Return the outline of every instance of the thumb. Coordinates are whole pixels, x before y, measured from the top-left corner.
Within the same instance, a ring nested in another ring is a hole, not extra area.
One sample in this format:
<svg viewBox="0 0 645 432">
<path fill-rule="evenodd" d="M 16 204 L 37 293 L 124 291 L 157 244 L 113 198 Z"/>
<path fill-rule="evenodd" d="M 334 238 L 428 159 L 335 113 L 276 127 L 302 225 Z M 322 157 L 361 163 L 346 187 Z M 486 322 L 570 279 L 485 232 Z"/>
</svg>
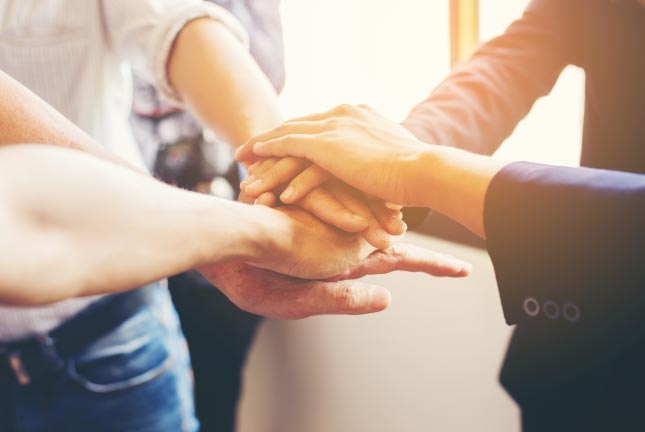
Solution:
<svg viewBox="0 0 645 432">
<path fill-rule="evenodd" d="M 300 317 L 328 314 L 339 314 L 358 315 L 378 312 L 387 308 L 391 301 L 391 295 L 389 291 L 381 286 L 353 281 L 325 282 L 317 281 L 302 282 L 309 285 L 305 289 L 300 291 L 296 303 L 300 311 Z"/>
</svg>

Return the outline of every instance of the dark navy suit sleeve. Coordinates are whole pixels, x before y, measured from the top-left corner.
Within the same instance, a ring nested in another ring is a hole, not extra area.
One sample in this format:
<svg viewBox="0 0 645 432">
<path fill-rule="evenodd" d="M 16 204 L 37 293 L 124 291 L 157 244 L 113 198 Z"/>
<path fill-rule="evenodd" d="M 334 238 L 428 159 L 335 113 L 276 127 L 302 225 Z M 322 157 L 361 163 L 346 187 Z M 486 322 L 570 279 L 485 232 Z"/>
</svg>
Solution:
<svg viewBox="0 0 645 432">
<path fill-rule="evenodd" d="M 494 266 L 500 295 L 506 321 L 511 324 L 540 320 L 546 324 L 551 321 L 560 325 L 586 325 L 604 332 L 609 336 L 641 325 L 645 315 L 645 175 L 581 168 L 555 167 L 521 162 L 508 165 L 494 177 L 487 193 L 484 220 L 489 252 Z"/>
</svg>

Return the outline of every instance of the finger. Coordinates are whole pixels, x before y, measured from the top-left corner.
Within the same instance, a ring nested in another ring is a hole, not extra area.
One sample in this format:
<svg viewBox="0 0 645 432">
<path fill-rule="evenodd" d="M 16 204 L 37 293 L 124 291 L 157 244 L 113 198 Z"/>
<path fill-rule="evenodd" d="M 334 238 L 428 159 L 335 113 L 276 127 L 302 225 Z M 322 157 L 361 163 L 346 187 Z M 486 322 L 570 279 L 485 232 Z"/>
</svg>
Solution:
<svg viewBox="0 0 645 432">
<path fill-rule="evenodd" d="M 244 203 L 247 204 L 253 204 L 254 202 L 254 198 L 249 196 L 245 194 L 243 190 L 242 190 L 239 195 L 238 198 L 238 202 Z"/>
<path fill-rule="evenodd" d="M 295 177 L 289 184 L 280 196 L 281 201 L 287 204 L 295 203 L 314 189 L 319 186 L 325 183 L 331 176 L 328 172 L 315 165 L 311 165 Z"/>
<path fill-rule="evenodd" d="M 441 277 L 445 276 L 450 277 L 464 277 L 469 275 L 472 270 L 472 265 L 467 262 L 450 255 L 433 251 L 408 243 L 400 243 L 392 246 L 392 254 L 399 258 L 396 269 L 411 272 L 424 272 L 434 276 Z"/>
<path fill-rule="evenodd" d="M 244 189 L 247 194 L 256 197 L 265 192 L 271 191 L 294 178 L 310 164 L 307 160 L 298 158 L 285 158 L 279 160 L 272 166 L 261 174 L 255 170 L 252 179 L 245 184 Z"/>
<path fill-rule="evenodd" d="M 398 236 L 404 234 L 407 230 L 407 224 L 402 220 L 403 214 L 399 211 L 388 208 L 383 200 L 368 200 L 367 203 L 373 215 L 390 235 Z"/>
<path fill-rule="evenodd" d="M 253 203 L 256 205 L 263 205 L 269 207 L 276 207 L 278 204 L 278 200 L 274 193 L 270 192 L 266 192 L 261 194 L 255 199 Z"/>
<path fill-rule="evenodd" d="M 289 135 L 297 134 L 310 135 L 318 134 L 328 129 L 329 125 L 327 121 L 321 120 L 312 121 L 308 119 L 307 120 L 295 121 L 293 120 L 285 123 L 270 130 L 257 135 L 247 142 L 252 143 L 263 142 L 283 137 Z"/>
<path fill-rule="evenodd" d="M 257 180 L 258 177 L 262 175 L 269 170 L 276 164 L 281 160 L 278 158 L 265 158 L 267 159 L 262 159 L 256 162 L 247 168 L 249 175 L 244 181 L 240 183 L 241 190 L 245 190 L 247 186 Z"/>
<path fill-rule="evenodd" d="M 327 223 L 344 231 L 351 232 L 362 232 L 368 225 L 368 221 L 363 217 L 347 209 L 328 191 L 319 187 L 314 190 L 297 203 L 297 205 Z"/>
<path fill-rule="evenodd" d="M 335 181 L 326 186 L 330 193 L 348 210 L 363 217 L 368 221 L 368 225 L 362 234 L 366 241 L 376 248 L 381 249 L 391 246 L 393 239 L 383 228 L 374 216 L 362 197 L 358 192 L 342 183 Z"/>
<path fill-rule="evenodd" d="M 321 145 L 321 134 L 316 135 L 300 134 L 292 134 L 279 137 L 271 140 L 251 143 L 248 143 L 238 149 L 235 156 L 238 161 L 245 162 L 270 157 L 285 157 L 290 156 L 308 159 L 312 162 L 316 163 L 316 161 L 309 158 L 310 153 L 317 154 L 317 151 L 310 152 Z M 331 145 L 328 151 L 334 151 Z"/>
<path fill-rule="evenodd" d="M 257 135 L 238 148 L 235 153 L 235 158 L 239 161 L 250 161 L 258 157 L 253 152 L 254 145 L 259 142 L 263 142 L 276 139 L 295 134 L 310 135 L 319 134 L 329 128 L 326 122 L 320 121 L 305 121 L 291 121 L 283 124 L 275 128 Z"/>
<path fill-rule="evenodd" d="M 448 255 L 428 250 L 411 244 L 401 243 L 385 250 L 377 250 L 371 254 L 359 265 L 345 273 L 330 279 L 337 280 L 355 279 L 367 275 L 387 273 L 398 270 L 412 272 L 423 272 L 436 277 L 463 277 L 470 274 L 472 267 L 469 263 Z"/>
<path fill-rule="evenodd" d="M 386 289 L 379 286 L 351 281 L 329 282 L 312 281 L 310 282 L 301 282 L 304 288 L 293 294 L 295 298 L 292 303 L 297 310 L 292 311 L 291 315 L 295 318 L 303 318 L 309 316 L 329 314 L 339 314 L 358 315 L 378 312 L 387 308 L 391 301 L 391 293 Z"/>
<path fill-rule="evenodd" d="M 250 183 L 255 179 L 267 172 L 281 160 L 280 158 L 263 158 L 263 159 L 255 163 L 248 168 L 249 176 L 246 181 L 246 185 Z M 251 179 L 251 181 L 248 180 Z"/>
</svg>

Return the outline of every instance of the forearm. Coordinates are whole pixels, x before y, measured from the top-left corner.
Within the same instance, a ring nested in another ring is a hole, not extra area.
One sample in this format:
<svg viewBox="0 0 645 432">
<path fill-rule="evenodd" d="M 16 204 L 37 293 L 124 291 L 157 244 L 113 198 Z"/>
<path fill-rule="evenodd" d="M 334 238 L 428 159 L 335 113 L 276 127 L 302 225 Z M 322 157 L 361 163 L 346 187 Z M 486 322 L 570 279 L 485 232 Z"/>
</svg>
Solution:
<svg viewBox="0 0 645 432">
<path fill-rule="evenodd" d="M 11 144 L 28 143 L 47 144 L 76 149 L 112 162 L 135 169 L 129 164 L 102 146 L 32 92 L 12 78 L 0 71 L 0 146 Z"/>
<path fill-rule="evenodd" d="M 178 35 L 168 63 L 168 71 L 171 83 L 186 104 L 200 119 L 207 126 L 236 147 L 261 132 L 276 126 L 282 121 L 277 105 L 277 95 L 267 78 L 238 39 L 225 27 L 210 18 L 202 18 L 190 21 Z"/>
<path fill-rule="evenodd" d="M 0 229 L 0 249 L 12 252 L 0 258 L 0 301 L 27 304 L 46 303 L 70 297 L 126 290 L 206 263 L 245 259 L 256 256 L 259 240 L 264 234 L 259 228 L 256 208 L 176 189 L 118 166 L 78 153 L 47 146 L 21 145 L 0 149 L 0 218 L 4 219 Z"/>
<path fill-rule="evenodd" d="M 485 238 L 484 221 L 484 208 L 487 190 L 493 177 L 508 163 L 488 157 L 474 154 L 461 150 L 444 147 L 432 146 L 420 154 L 409 172 L 410 178 L 405 181 L 412 186 L 408 193 L 415 200 L 415 204 L 424 207 L 429 207 L 457 221 L 481 237 Z"/>
<path fill-rule="evenodd" d="M 460 65 L 435 89 L 429 97 L 414 108 L 403 124 L 423 142 L 460 148 L 484 154 L 492 154 L 513 131 L 520 120 L 525 117 L 537 99 L 549 93 L 564 67 L 574 61 L 578 54 L 576 25 L 578 12 L 572 7 L 573 3 L 544 0 L 533 0 L 521 18 L 513 23 L 502 35 L 483 44 L 470 59 Z"/>
</svg>

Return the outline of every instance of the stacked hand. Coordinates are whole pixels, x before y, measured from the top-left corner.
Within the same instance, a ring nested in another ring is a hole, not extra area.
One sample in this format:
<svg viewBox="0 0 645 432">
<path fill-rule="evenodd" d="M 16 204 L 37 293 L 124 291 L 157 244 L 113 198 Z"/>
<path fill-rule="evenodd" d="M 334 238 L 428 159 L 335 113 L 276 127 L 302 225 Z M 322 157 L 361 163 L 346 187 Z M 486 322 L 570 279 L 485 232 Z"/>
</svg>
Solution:
<svg viewBox="0 0 645 432">
<path fill-rule="evenodd" d="M 275 209 L 263 208 L 258 205 L 255 209 L 265 222 L 266 230 L 261 236 L 265 240 L 260 247 L 251 254 L 241 258 L 244 262 L 252 265 L 296 277 L 310 279 L 323 279 L 354 274 L 357 266 L 368 264 L 369 274 L 382 269 L 374 266 L 372 261 L 387 266 L 391 265 L 384 257 L 384 253 L 394 254 L 400 261 L 396 265 L 401 265 L 407 270 L 422 271 L 434 274 L 459 276 L 468 271 L 468 264 L 450 257 L 432 252 L 425 254 L 422 249 L 400 244 L 384 249 L 375 249 L 358 233 L 348 233 L 326 224 L 304 210 L 291 206 L 285 206 Z"/>
<path fill-rule="evenodd" d="M 250 177 L 241 185 L 242 194 L 240 200 L 247 203 L 254 203 L 274 207 L 280 204 L 294 205 L 316 216 L 321 220 L 346 232 L 360 232 L 371 245 L 378 248 L 385 248 L 391 245 L 394 236 L 402 235 L 407 229 L 407 225 L 403 222 L 400 207 L 389 205 L 382 200 L 370 197 L 335 179 L 325 171 L 304 159 L 287 157 L 282 159 L 272 158 L 263 159 L 249 166 Z M 291 190 L 295 190 L 294 185 L 301 185 L 308 188 L 306 193 L 294 198 L 288 198 L 291 192 L 285 189 L 284 182 L 291 180 Z"/>
<path fill-rule="evenodd" d="M 199 268 L 200 272 L 215 285 L 235 304 L 242 309 L 252 313 L 275 319 L 299 319 L 315 315 L 330 314 L 346 314 L 355 315 L 379 312 L 389 305 L 391 297 L 387 288 L 354 280 L 365 275 L 386 273 L 397 270 L 425 272 L 434 276 L 459 277 L 467 276 L 470 270 L 470 265 L 449 256 L 405 244 L 398 244 L 386 249 L 373 252 L 354 267 L 348 269 L 343 273 L 327 280 L 306 280 L 293 277 L 241 263 L 216 264 Z"/>
<path fill-rule="evenodd" d="M 317 186 L 328 180 L 330 174 L 349 185 L 379 199 L 401 205 L 411 205 L 415 203 L 415 194 L 406 178 L 410 173 L 409 167 L 417 160 L 427 146 L 421 143 L 403 127 L 381 116 L 368 107 L 343 105 L 328 112 L 295 119 L 256 137 L 238 149 L 236 156 L 238 160 L 248 163 L 257 163 L 267 158 L 301 158 L 315 164 L 311 174 L 304 172 L 293 179 L 288 171 L 268 170 L 256 177 L 252 190 L 253 194 L 261 194 L 269 191 L 277 185 L 287 184 L 285 191 L 290 191 L 289 195 L 280 197 L 286 203 L 298 202 Z M 250 185 L 244 185 L 248 194 Z"/>
<path fill-rule="evenodd" d="M 389 305 L 391 296 L 388 290 L 380 286 L 354 281 L 365 275 L 386 273 L 397 270 L 423 272 L 439 277 L 463 277 L 470 273 L 470 265 L 453 257 L 420 248 L 409 244 L 399 243 L 386 249 L 376 250 L 363 239 L 360 234 L 343 232 L 320 221 L 303 211 L 292 207 L 283 207 L 278 210 L 295 223 L 290 229 L 297 232 L 297 241 L 274 246 L 272 253 L 260 253 L 261 258 L 252 265 L 239 263 L 217 264 L 200 267 L 200 272 L 221 290 L 237 306 L 249 312 L 276 319 L 298 319 L 320 314 L 347 314 L 356 315 L 381 311 Z M 301 279 L 287 274 L 308 277 L 317 277 L 324 280 Z"/>
<path fill-rule="evenodd" d="M 202 273 L 218 285 L 233 302 L 247 311 L 275 318 L 292 319 L 321 314 L 360 314 L 380 311 L 389 305 L 390 295 L 386 288 L 353 281 L 365 275 L 385 273 L 397 270 L 424 272 L 434 276 L 462 277 L 470 273 L 470 265 L 455 258 L 403 243 L 386 247 L 391 241 L 390 235 L 402 234 L 406 229 L 400 215 L 400 205 L 412 203 L 404 178 L 407 162 L 417 159 L 423 146 L 403 128 L 383 118 L 368 108 L 343 106 L 327 113 L 293 120 L 250 141 L 237 152 L 238 159 L 247 163 L 251 176 L 242 186 L 242 200 L 271 206 L 287 204 L 274 210 L 265 209 L 267 219 L 281 217 L 272 221 L 274 244 L 245 264 L 226 264 L 201 268 Z M 293 276 L 320 279 L 316 280 L 299 279 Z"/>
</svg>

